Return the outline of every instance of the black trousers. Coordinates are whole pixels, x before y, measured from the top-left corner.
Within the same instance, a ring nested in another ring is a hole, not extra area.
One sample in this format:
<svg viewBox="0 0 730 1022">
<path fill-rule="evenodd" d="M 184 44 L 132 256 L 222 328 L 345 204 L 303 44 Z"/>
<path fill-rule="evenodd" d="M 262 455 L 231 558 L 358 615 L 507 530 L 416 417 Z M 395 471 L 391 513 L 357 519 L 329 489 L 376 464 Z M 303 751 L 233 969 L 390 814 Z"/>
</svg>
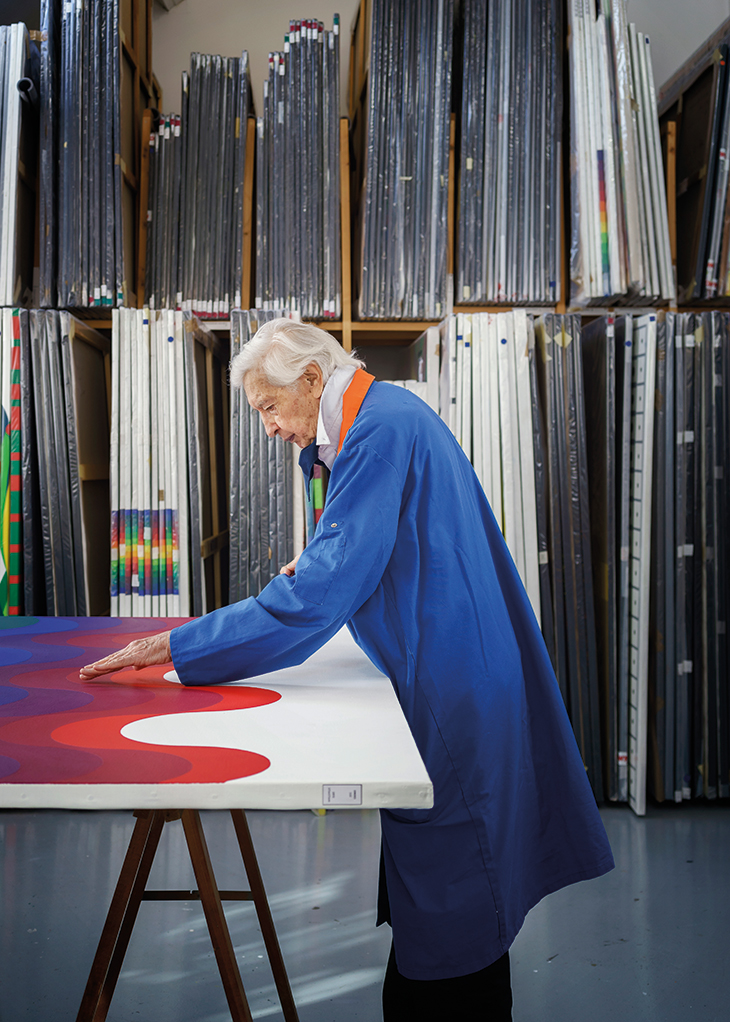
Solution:
<svg viewBox="0 0 730 1022">
<path fill-rule="evenodd" d="M 478 1022 L 512 1022 L 512 1001 L 509 954 L 507 953 L 491 965 L 475 973 L 450 979 L 418 981 L 405 978 L 397 970 L 392 946 L 383 985 L 383 1022 Z"/>
<path fill-rule="evenodd" d="M 398 972 L 392 945 L 383 986 L 383 1022 L 482 1022 L 512 1022 L 512 999 L 509 954 L 505 953 L 500 959 L 483 969 L 463 976 L 448 979 L 419 981 L 406 978 Z M 391 922 L 382 847 L 381 854 L 378 899 L 378 925 Z"/>
</svg>

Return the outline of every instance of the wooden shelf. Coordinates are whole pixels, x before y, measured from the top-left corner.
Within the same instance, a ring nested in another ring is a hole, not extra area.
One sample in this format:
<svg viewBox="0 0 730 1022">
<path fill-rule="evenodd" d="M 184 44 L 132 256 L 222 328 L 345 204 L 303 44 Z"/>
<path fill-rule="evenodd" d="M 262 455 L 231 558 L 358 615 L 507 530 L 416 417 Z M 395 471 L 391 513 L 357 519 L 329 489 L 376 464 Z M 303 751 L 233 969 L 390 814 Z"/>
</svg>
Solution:
<svg viewBox="0 0 730 1022">
<path fill-rule="evenodd" d="M 359 251 L 362 183 L 367 145 L 367 114 L 372 8 L 371 0 L 360 0 L 352 26 L 348 91 L 348 108 L 351 130 L 347 152 L 348 160 L 347 175 L 342 171 L 343 182 L 347 177 L 352 197 L 349 213 L 353 240 L 352 252 Z M 351 335 L 361 342 L 367 337 L 368 343 L 402 345 L 415 338 L 434 323 L 427 321 L 404 320 L 400 321 L 359 321 L 351 309 Z M 450 122 L 449 155 L 449 177 L 447 251 L 447 273 L 453 277 L 455 272 L 456 214 L 458 186 L 456 162 L 457 116 L 452 112 Z M 554 305 L 526 306 L 506 303 L 456 306 L 452 311 L 465 313 L 506 312 L 523 307 L 530 313 L 565 312 L 567 295 L 569 291 L 569 270 L 565 241 L 566 226 L 563 225 L 561 250 L 562 276 L 561 300 Z M 561 189 L 562 209 L 569 208 Z M 357 285 L 353 280 L 352 291 L 357 293 Z"/>
<path fill-rule="evenodd" d="M 671 254 L 678 299 L 671 311 L 698 312 L 730 309 L 730 294 L 707 298 L 691 297 L 702 238 L 701 218 L 707 201 L 705 190 L 708 182 L 707 158 L 711 155 L 711 143 L 713 130 L 712 107 L 708 97 L 714 94 L 716 80 L 720 74 L 721 46 L 730 44 L 730 17 L 688 59 L 662 88 L 658 100 L 662 149 L 665 170 Z M 723 282 L 728 272 L 725 226 L 718 267 L 718 275 Z"/>
<path fill-rule="evenodd" d="M 112 320 L 109 315 L 99 316 L 89 315 L 94 311 L 86 308 L 72 309 L 66 310 L 78 320 L 94 330 L 101 331 L 112 331 Z"/>
<path fill-rule="evenodd" d="M 431 325 L 437 324 L 439 321 L 410 321 L 406 320 L 374 321 L 352 321 L 352 331 L 359 332 L 410 332 L 415 329 L 424 330 Z"/>
<path fill-rule="evenodd" d="M 338 337 L 346 351 L 352 349 L 354 339 L 359 343 L 405 345 L 434 323 L 423 320 L 358 320 L 352 275 L 352 252 L 357 249 L 359 225 L 357 175 L 357 160 L 362 161 L 367 104 L 367 82 L 369 70 L 369 29 L 371 13 L 369 0 L 362 0 L 355 18 L 350 47 L 349 118 L 340 118 L 340 129 L 342 316 L 337 320 L 319 320 L 317 325 Z M 149 177 L 148 160 L 151 112 L 142 109 L 156 85 L 149 66 L 151 0 L 124 0 L 125 24 L 122 43 L 129 74 L 135 78 L 134 122 L 139 120 L 140 128 L 136 149 L 138 156 L 129 168 L 137 185 L 138 206 L 136 222 L 138 242 L 133 298 L 142 306 L 146 248 L 146 212 Z M 247 129 L 247 148 L 244 190 L 244 266 L 242 286 L 242 307 L 249 308 L 253 298 L 252 279 L 254 255 L 253 237 L 254 215 L 255 119 L 249 118 Z M 569 288 L 569 274 L 563 236 L 563 293 L 561 301 L 552 306 L 502 304 L 456 305 L 452 311 L 468 314 L 507 312 L 519 307 L 532 314 L 559 313 L 571 311 L 594 315 L 619 310 L 619 306 L 571 309 L 565 299 Z M 665 159 L 672 252 L 676 253 L 676 187 L 675 126 L 672 122 L 665 134 Z M 455 115 L 451 117 L 448 264 L 453 273 L 457 181 L 455 167 Z M 105 309 L 101 318 L 95 309 L 76 309 L 73 314 L 101 330 L 111 330 L 111 318 Z M 230 320 L 203 320 L 208 330 L 224 332 L 230 329 Z M 718 299 L 705 307 L 730 307 L 730 299 Z M 644 307 L 620 306 L 628 312 L 643 311 Z M 702 302 L 692 305 L 700 310 L 704 307 Z"/>
<path fill-rule="evenodd" d="M 342 316 L 337 320 L 314 320 L 315 324 L 338 338 L 347 352 L 353 349 L 353 338 L 358 344 L 405 346 L 438 321 L 414 320 L 359 320 L 353 299 L 352 252 L 357 248 L 359 227 L 358 192 L 351 187 L 358 180 L 353 175 L 363 140 L 369 57 L 368 48 L 368 33 L 371 14 L 369 0 L 362 0 L 355 22 L 350 49 L 350 118 L 340 118 L 339 145 L 340 149 L 341 279 Z M 245 188 L 244 193 L 244 270 L 242 286 L 242 306 L 249 309 L 253 293 L 251 285 L 254 258 L 253 233 L 255 120 L 250 117 L 248 127 Z M 450 176 L 448 248 L 448 269 L 453 275 L 456 194 L 455 150 L 456 119 L 452 113 L 450 136 Z M 144 200 L 148 183 L 148 162 L 144 157 L 149 134 L 149 119 L 142 130 L 140 190 Z M 516 305 L 498 304 L 456 306 L 454 312 L 474 313 L 511 311 Z M 138 292 L 141 296 L 145 256 L 141 246 L 146 245 L 146 219 L 142 213 L 143 202 L 140 208 L 139 237 L 140 243 Z M 224 333 L 230 330 L 230 320 L 201 320 L 207 330 Z M 526 308 L 533 313 L 565 311 L 559 306 Z"/>
</svg>

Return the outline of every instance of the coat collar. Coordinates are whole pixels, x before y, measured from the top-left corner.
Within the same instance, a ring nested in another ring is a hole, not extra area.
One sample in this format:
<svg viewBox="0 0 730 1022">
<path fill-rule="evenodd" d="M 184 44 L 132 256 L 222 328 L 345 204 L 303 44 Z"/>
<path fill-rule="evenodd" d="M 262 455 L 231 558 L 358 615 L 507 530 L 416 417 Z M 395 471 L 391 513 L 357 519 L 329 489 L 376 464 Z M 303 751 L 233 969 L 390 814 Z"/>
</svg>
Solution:
<svg viewBox="0 0 730 1022">
<path fill-rule="evenodd" d="M 339 442 L 337 450 L 338 455 L 342 449 L 347 432 L 353 424 L 368 391 L 375 378 L 360 367 L 355 373 L 343 397 L 343 414 Z"/>
<path fill-rule="evenodd" d="M 341 451 L 347 433 L 353 424 L 367 393 L 375 378 L 362 369 L 358 369 L 355 373 L 343 396 L 343 407 L 342 422 L 337 453 Z M 309 488 L 315 464 L 320 463 L 318 457 L 318 448 L 316 440 L 302 450 L 299 457 L 299 464 L 306 480 L 307 488 Z"/>
</svg>

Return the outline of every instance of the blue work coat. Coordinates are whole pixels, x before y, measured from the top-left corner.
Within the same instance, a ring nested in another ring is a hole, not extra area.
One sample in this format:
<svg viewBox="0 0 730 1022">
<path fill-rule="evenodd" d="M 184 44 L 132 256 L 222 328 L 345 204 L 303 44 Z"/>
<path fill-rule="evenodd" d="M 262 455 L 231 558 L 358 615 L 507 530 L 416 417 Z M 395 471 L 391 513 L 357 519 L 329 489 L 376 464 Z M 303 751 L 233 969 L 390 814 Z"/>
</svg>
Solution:
<svg viewBox="0 0 730 1022">
<path fill-rule="evenodd" d="M 294 577 L 277 576 L 259 596 L 215 611 L 171 632 L 172 661 L 183 684 L 209 684 L 250 677 L 301 663 L 346 624 L 363 651 L 390 678 L 434 786 L 435 805 L 431 810 L 381 811 L 383 850 L 397 967 L 405 977 L 418 980 L 448 978 L 477 971 L 501 957 L 514 940 L 528 911 L 544 896 L 574 882 L 599 876 L 613 867 L 611 852 L 537 622 L 515 567 L 473 468 L 446 425 L 419 397 L 389 384 L 372 383 L 332 468 L 325 509 L 313 539 L 300 558 Z M 317 451 L 313 444 L 299 459 L 306 473 L 311 470 Z"/>
</svg>

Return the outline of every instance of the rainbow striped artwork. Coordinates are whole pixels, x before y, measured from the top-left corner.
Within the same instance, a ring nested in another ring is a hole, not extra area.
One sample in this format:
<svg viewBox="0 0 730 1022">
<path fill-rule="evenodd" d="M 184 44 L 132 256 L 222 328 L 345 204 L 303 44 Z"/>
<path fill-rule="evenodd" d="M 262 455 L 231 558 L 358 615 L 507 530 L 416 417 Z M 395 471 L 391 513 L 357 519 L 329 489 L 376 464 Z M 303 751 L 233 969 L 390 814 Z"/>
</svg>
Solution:
<svg viewBox="0 0 730 1022">
<path fill-rule="evenodd" d="M 188 519 L 188 446 L 184 357 L 185 335 L 183 313 L 166 310 L 119 309 L 113 312 L 111 449 L 110 470 L 111 520 L 111 590 L 112 613 L 121 616 L 188 615 L 190 605 Z"/>
<path fill-rule="evenodd" d="M 573 0 L 566 6 L 569 35 L 571 212 L 570 251 L 571 303 L 580 306 L 603 303 L 620 298 L 641 299 L 645 305 L 659 298 L 672 301 L 675 297 L 657 107 L 648 37 L 628 21 L 628 0 Z"/>
<path fill-rule="evenodd" d="M 607 208 L 607 194 L 605 172 L 605 155 L 603 150 L 598 150 L 597 155 L 599 203 L 600 243 L 603 290 L 604 294 L 611 294 L 611 272 L 609 254 L 609 238 Z"/>
</svg>

